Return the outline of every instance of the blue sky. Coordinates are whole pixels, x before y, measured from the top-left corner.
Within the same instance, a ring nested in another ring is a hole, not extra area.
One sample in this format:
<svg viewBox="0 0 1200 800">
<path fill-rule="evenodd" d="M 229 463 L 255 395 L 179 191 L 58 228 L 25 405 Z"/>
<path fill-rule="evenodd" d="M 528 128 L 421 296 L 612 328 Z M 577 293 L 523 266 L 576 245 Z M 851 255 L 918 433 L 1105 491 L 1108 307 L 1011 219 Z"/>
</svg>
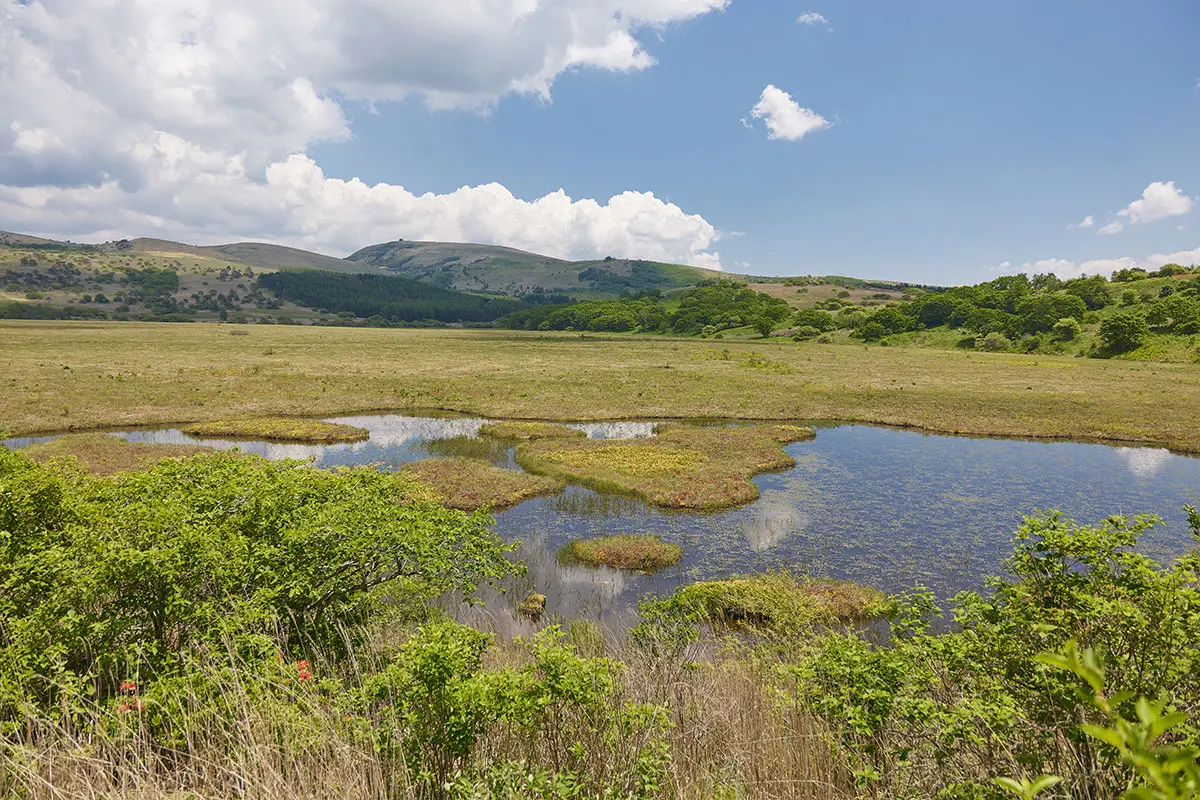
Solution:
<svg viewBox="0 0 1200 800">
<path fill-rule="evenodd" d="M 137 179 L 124 179 L 117 197 L 130 211 L 108 219 L 92 205 L 35 228 L 50 233 L 160 235 L 137 224 L 201 241 L 250 235 L 338 252 L 404 234 L 449 233 L 576 257 L 609 254 L 689 261 L 762 274 L 835 273 L 936 283 L 974 282 L 1005 271 L 1049 265 L 1070 274 L 1200 249 L 1200 133 L 1200 2 L 1177 0 L 1131 4 L 1103 0 L 999 3 L 700 0 L 603 0 L 609 10 L 659 21 L 626 29 L 654 62 L 608 68 L 608 55 L 570 63 L 544 72 L 550 93 L 486 87 L 465 100 L 461 95 L 510 65 L 482 60 L 476 74 L 460 76 L 434 56 L 402 67 L 377 51 L 370 78 L 333 68 L 309 76 L 316 99 L 341 115 L 340 121 L 304 116 L 312 131 L 293 143 L 273 129 L 261 139 L 280 142 L 256 154 L 259 140 L 231 141 L 155 112 L 152 130 L 178 136 L 205 154 L 240 154 L 247 173 L 227 186 L 254 201 L 231 201 L 225 213 L 205 213 L 193 187 L 212 184 L 211 168 L 196 168 L 152 199 L 138 199 Z M 639 191 L 679 207 L 672 213 L 646 201 L 630 214 L 546 219 L 525 207 L 494 212 L 492 222 L 476 225 L 479 197 L 453 219 L 416 224 L 436 204 L 458 203 L 457 189 L 494 183 L 527 203 L 560 189 L 575 201 Z M 298 153 L 320 173 L 282 183 L 321 182 L 321 197 L 304 199 L 308 212 L 243 224 L 244 208 L 278 196 L 278 186 L 257 171 Z M 769 85 L 831 123 L 794 140 L 768 137 L 767 121 L 749 113 Z M 341 206 L 352 178 L 438 196 L 425 203 L 368 199 Z M 0 181 L 28 194 L 40 179 L 11 160 Z M 1118 215 L 1154 183 L 1172 183 L 1153 199 L 1156 212 Z M 477 41 L 466 54 L 504 46 L 502 32 Z M 19 214 L 6 206 L 0 188 L 0 212 L 37 222 L 26 196 Z M 162 157 L 141 176 L 148 186 L 161 178 Z M 708 227 L 679 227 L 679 215 L 700 217 Z M 238 104 L 217 94 L 220 114 Z M 557 241 L 576 236 L 573 226 L 588 230 L 570 246 Z M 339 228 L 337 237 L 320 238 L 323 225 Z M 337 220 L 312 215 L 311 208 L 325 207 Z M 1122 223 L 1119 233 L 1100 233 L 1113 220 Z M 799 22 L 801 14 L 821 15 L 825 21 Z M 369 215 L 357 230 L 344 220 Z"/>
</svg>

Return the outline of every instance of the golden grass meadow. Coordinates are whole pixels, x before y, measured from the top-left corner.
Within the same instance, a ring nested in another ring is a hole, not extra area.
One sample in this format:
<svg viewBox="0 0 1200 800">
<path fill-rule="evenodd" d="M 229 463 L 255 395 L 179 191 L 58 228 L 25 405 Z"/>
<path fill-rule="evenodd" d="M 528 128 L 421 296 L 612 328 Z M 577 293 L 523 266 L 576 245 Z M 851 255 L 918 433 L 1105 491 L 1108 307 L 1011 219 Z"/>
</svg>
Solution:
<svg viewBox="0 0 1200 800">
<path fill-rule="evenodd" d="M 757 370 L 711 356 L 710 341 L 643 337 L 458 330 L 403 330 L 254 326 L 246 336 L 229 337 L 229 326 L 0 321 L 0 430 L 15 434 L 270 416 L 320 416 L 372 410 L 447 410 L 507 418 L 563 420 L 645 418 L 827 419 L 914 427 L 932 432 L 1135 442 L 1200 453 L 1200 369 L 1193 365 L 787 342 L 741 343 L 727 348 L 759 354 L 790 370 Z"/>
</svg>

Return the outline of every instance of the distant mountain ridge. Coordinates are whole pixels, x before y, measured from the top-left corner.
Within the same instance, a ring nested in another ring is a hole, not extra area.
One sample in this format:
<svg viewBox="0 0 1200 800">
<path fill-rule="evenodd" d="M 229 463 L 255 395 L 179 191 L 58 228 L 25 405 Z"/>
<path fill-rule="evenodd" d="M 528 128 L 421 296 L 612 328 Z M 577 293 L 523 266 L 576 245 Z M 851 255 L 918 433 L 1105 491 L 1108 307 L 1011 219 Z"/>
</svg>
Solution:
<svg viewBox="0 0 1200 800">
<path fill-rule="evenodd" d="M 723 277 L 744 277 L 695 267 L 642 260 L 606 258 L 602 260 L 570 261 L 500 246 L 398 240 L 366 247 L 349 256 L 347 260 L 444 287 L 465 291 L 484 291 L 518 295 L 540 290 L 551 292 L 574 292 L 587 291 L 607 294 L 650 289 L 667 290 L 692 285 L 701 280 Z"/>
<path fill-rule="evenodd" d="M 683 265 L 641 260 L 608 258 L 600 260 L 571 261 L 496 245 L 395 240 L 362 248 L 344 259 L 275 244 L 247 242 L 203 246 L 147 237 L 85 245 L 0 231 L 0 246 L 48 249 L 89 249 L 108 253 L 153 254 L 166 257 L 173 253 L 216 259 L 261 270 L 311 268 L 347 273 L 395 275 L 454 290 L 520 296 L 538 292 L 607 296 L 647 290 L 665 291 L 690 286 L 702 280 L 720 278 L 751 279 L 745 276 Z"/>
</svg>

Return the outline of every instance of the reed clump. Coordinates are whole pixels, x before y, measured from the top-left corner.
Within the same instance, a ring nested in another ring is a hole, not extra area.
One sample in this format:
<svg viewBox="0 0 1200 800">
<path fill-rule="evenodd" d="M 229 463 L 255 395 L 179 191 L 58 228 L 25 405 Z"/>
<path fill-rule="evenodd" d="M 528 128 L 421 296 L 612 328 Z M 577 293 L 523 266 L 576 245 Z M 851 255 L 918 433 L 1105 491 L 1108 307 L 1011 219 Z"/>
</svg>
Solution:
<svg viewBox="0 0 1200 800">
<path fill-rule="evenodd" d="M 369 431 L 354 426 L 317 420 L 279 417 L 264 417 L 251 419 L 227 420 L 192 424 L 182 427 L 185 433 L 198 437 L 212 437 L 320 444 L 347 443 L 369 440 Z"/>
<path fill-rule="evenodd" d="M 559 424 L 531 421 L 499 421 L 484 424 L 480 429 L 480 435 L 510 441 L 529 441 L 543 439 L 579 439 L 587 437 L 583 431 Z"/>
<path fill-rule="evenodd" d="M 650 572 L 674 565 L 683 558 L 683 549 L 677 545 L 663 542 L 659 536 L 622 534 L 570 542 L 560 552 L 560 560 L 570 563 L 579 563 L 591 566 L 605 566 L 621 569 Z"/>
<path fill-rule="evenodd" d="M 511 507 L 534 497 L 553 493 L 562 489 L 563 483 L 555 479 L 497 467 L 479 459 L 465 458 L 436 458 L 415 462 L 402 470 L 420 485 L 432 491 L 443 504 L 451 508 L 469 511 L 481 508 L 497 510 Z"/>
</svg>

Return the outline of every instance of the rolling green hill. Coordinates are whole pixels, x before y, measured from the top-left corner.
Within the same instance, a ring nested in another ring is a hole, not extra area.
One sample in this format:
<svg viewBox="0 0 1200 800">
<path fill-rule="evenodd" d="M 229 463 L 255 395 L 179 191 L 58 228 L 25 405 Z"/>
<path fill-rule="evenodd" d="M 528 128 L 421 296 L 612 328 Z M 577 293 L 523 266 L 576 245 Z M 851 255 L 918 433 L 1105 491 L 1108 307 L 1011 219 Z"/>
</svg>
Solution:
<svg viewBox="0 0 1200 800">
<path fill-rule="evenodd" d="M 653 289 L 667 290 L 695 284 L 699 280 L 728 276 L 724 273 L 687 266 L 647 261 L 609 258 L 595 261 L 568 261 L 500 246 L 407 241 L 400 240 L 363 248 L 348 257 L 349 261 L 447 288 L 519 295 L 538 290 L 595 295 L 615 295 L 625 291 Z"/>
</svg>

